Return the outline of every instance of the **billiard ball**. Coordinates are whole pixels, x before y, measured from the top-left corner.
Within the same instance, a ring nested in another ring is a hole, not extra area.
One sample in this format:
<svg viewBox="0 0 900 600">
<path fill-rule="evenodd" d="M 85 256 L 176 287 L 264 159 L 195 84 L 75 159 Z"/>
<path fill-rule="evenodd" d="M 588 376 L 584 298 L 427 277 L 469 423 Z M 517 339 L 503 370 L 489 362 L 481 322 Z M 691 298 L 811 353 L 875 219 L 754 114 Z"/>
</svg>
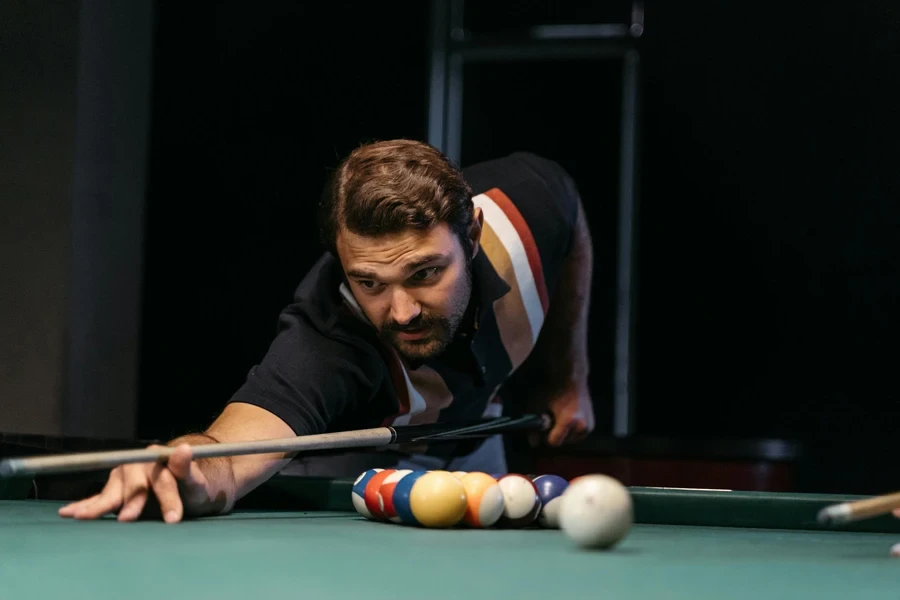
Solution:
<svg viewBox="0 0 900 600">
<path fill-rule="evenodd" d="M 366 507 L 364 494 L 365 489 L 372 477 L 383 469 L 377 468 L 367 470 L 360 474 L 352 486 L 352 504 L 358 513 L 368 519 L 373 519 L 373 516 Z"/>
<path fill-rule="evenodd" d="M 559 509 L 561 502 L 561 497 L 569 485 L 567 480 L 559 476 L 550 474 L 536 476 L 533 480 L 538 492 L 542 507 L 537 519 L 538 524 L 545 528 L 559 528 Z"/>
<path fill-rule="evenodd" d="M 467 473 L 468 472 L 462 471 L 455 471 L 451 473 L 456 477 L 461 480 Z"/>
<path fill-rule="evenodd" d="M 365 502 L 365 506 L 370 514 L 372 519 L 378 521 L 385 521 L 387 520 L 382 511 L 379 501 L 378 492 L 384 480 L 390 475 L 395 472 L 395 469 L 384 469 L 372 475 L 365 487 L 363 496 Z"/>
<path fill-rule="evenodd" d="M 451 473 L 444 471 L 430 471 L 418 478 L 413 485 L 410 492 L 410 508 L 415 518 L 422 526 L 430 528 L 442 528 L 453 527 L 462 521 L 467 508 L 466 494 L 462 482 Z"/>
<path fill-rule="evenodd" d="M 395 471 L 386 477 L 381 484 L 377 493 L 380 512 L 382 517 L 387 520 L 398 523 L 399 521 L 393 502 L 393 495 L 398 482 L 412 471 L 408 469 L 403 469 Z"/>
<path fill-rule="evenodd" d="M 623 539 L 633 525 L 633 507 L 632 500 L 627 488 L 614 478 L 600 474 L 592 474 L 579 477 L 570 482 L 562 496 L 559 511 L 559 519 L 560 527 L 567 537 L 583 548 L 606 549 L 613 547 Z"/>
<path fill-rule="evenodd" d="M 498 482 L 503 496 L 504 504 L 503 514 L 498 521 L 499 526 L 511 528 L 526 527 L 534 523 L 541 508 L 541 504 L 537 489 L 531 480 L 520 474 L 508 474 L 499 478 Z"/>
<path fill-rule="evenodd" d="M 411 491 L 418 479 L 428 472 L 420 469 L 408 474 L 397 482 L 392 497 L 392 505 L 397 517 L 395 521 L 405 525 L 413 526 L 417 526 L 421 525 L 413 513 L 410 502 Z"/>
<path fill-rule="evenodd" d="M 485 473 L 479 472 L 471 472 L 462 477 L 461 482 L 464 488 L 467 502 L 467 507 L 463 520 L 466 525 L 476 528 L 487 528 L 495 524 L 503 514 L 504 504 L 503 495 L 497 480 Z"/>
</svg>

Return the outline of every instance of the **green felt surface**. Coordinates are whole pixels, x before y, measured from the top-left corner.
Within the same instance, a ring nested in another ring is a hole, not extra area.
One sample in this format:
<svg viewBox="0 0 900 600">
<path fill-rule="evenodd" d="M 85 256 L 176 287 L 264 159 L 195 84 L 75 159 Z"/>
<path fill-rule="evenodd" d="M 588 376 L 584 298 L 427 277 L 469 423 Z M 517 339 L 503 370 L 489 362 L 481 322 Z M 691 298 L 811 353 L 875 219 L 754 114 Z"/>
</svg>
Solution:
<svg viewBox="0 0 900 600">
<path fill-rule="evenodd" d="M 651 598 L 655 599 L 744 598 L 895 598 L 900 588 L 900 559 L 889 557 L 889 547 L 900 540 L 896 534 L 777 530 L 696 526 L 638 524 L 618 548 L 604 552 L 578 551 L 558 530 L 426 530 L 369 522 L 354 514 L 330 512 L 250 512 L 171 525 L 156 522 L 118 523 L 111 519 L 77 523 L 57 517 L 58 503 L 37 501 L 0 501 L 0 598 L 189 599 L 328 598 L 404 599 L 511 598 Z"/>
</svg>

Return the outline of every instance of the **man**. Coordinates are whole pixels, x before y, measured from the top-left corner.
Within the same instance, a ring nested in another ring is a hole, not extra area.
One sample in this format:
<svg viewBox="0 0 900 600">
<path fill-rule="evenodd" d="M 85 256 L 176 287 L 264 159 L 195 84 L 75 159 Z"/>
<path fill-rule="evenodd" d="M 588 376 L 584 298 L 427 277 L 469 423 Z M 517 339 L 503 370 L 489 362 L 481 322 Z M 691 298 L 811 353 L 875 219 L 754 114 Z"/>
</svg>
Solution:
<svg viewBox="0 0 900 600">
<path fill-rule="evenodd" d="M 321 238 L 328 251 L 298 286 L 293 302 L 280 315 L 278 332 L 267 354 L 204 434 L 186 435 L 169 443 L 178 449 L 166 465 L 126 465 L 113 470 L 102 493 L 60 509 L 61 516 L 90 520 L 117 511 L 119 520 L 130 521 L 157 508 L 166 522 L 229 511 L 238 499 L 285 467 L 295 457 L 278 454 L 192 460 L 191 445 L 258 440 L 407 423 L 447 422 L 499 414 L 503 407 L 516 413 L 551 410 L 556 422 L 547 439 L 551 446 L 583 438 L 595 425 L 589 392 L 586 332 L 592 262 L 591 240 L 575 185 L 556 163 L 522 152 L 458 171 L 438 150 L 417 141 L 397 140 L 362 145 L 342 162 L 328 181 L 319 209 Z M 502 443 L 493 438 L 478 446 L 441 444 L 408 453 L 368 453 L 363 459 L 424 468 L 505 471 Z M 355 475 L 374 465 L 361 463 L 359 454 L 333 458 L 298 458 L 293 464 L 311 473 L 325 465 L 331 475 Z"/>
</svg>

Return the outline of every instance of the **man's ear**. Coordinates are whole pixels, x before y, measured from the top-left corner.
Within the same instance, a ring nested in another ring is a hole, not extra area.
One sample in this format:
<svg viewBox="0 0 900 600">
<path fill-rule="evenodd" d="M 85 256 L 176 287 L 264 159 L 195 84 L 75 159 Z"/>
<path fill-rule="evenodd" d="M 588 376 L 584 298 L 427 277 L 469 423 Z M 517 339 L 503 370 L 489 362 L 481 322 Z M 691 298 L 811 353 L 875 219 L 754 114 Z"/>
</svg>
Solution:
<svg viewBox="0 0 900 600">
<path fill-rule="evenodd" d="M 478 253 L 480 249 L 480 240 L 483 229 L 484 214 L 480 207 L 475 207 L 473 214 L 473 218 L 469 233 L 470 240 L 472 243 L 473 253 L 471 258 L 474 258 Z"/>
</svg>

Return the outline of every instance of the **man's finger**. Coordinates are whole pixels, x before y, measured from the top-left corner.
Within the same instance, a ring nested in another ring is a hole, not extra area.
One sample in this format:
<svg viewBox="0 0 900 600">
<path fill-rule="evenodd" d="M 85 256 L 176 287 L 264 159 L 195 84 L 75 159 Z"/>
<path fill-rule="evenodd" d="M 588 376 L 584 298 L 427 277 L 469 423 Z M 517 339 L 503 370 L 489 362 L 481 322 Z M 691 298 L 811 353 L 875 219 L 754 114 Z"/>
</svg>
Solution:
<svg viewBox="0 0 900 600">
<path fill-rule="evenodd" d="M 558 421 L 548 435 L 548 444 L 551 446 L 558 446 L 562 445 L 570 433 L 572 426 L 572 421 L 562 422 Z"/>
<path fill-rule="evenodd" d="M 78 520 L 90 520 L 99 518 L 107 514 L 113 513 L 121 506 L 122 500 L 121 490 L 120 489 L 110 493 L 105 492 L 95 497 L 88 503 L 78 509 L 72 516 Z"/>
<path fill-rule="evenodd" d="M 95 519 L 115 511 L 121 506 L 122 498 L 122 475 L 121 470 L 114 470 L 103 490 L 97 495 L 69 506 L 65 514 L 61 511 L 62 516 L 69 516 L 79 520 L 86 520 Z"/>
<path fill-rule="evenodd" d="M 151 482 L 153 491 L 159 503 L 163 519 L 168 523 L 175 523 L 181 520 L 183 513 L 183 506 L 178 487 L 178 483 L 172 472 L 166 468 L 160 468 L 154 475 Z"/>
<path fill-rule="evenodd" d="M 178 481 L 178 485 L 182 492 L 183 501 L 189 504 L 196 499 L 198 494 L 202 497 L 206 492 L 206 480 L 197 463 L 193 461 L 191 446 L 184 444 L 178 447 L 168 462 L 168 468 Z"/>
<path fill-rule="evenodd" d="M 178 446 L 168 462 L 168 468 L 177 480 L 182 506 L 182 519 L 192 505 L 201 505 L 207 501 L 207 479 L 196 461 L 194 461 L 192 448 L 187 443 Z"/>
<path fill-rule="evenodd" d="M 570 442 L 577 442 L 582 440 L 586 438 L 588 434 L 588 428 L 584 420 L 579 419 L 574 422 L 573 428 L 567 440 Z"/>
<path fill-rule="evenodd" d="M 183 481 L 189 485 L 195 482 L 190 481 L 191 477 L 192 449 L 189 444 L 181 444 L 176 447 L 175 451 L 169 458 L 167 462 L 168 470 L 179 480 Z"/>
<path fill-rule="evenodd" d="M 137 519 L 143 511 L 146 502 L 150 484 L 150 475 L 145 465 L 135 465 L 123 470 L 123 489 L 122 498 L 123 504 L 119 514 L 119 521 L 129 521 Z M 154 465 L 153 470 L 157 469 L 160 465 Z"/>
<path fill-rule="evenodd" d="M 896 508 L 898 509 L 894 509 L 893 512 L 894 516 L 900 518 L 900 508 Z"/>
<path fill-rule="evenodd" d="M 95 499 L 99 494 L 95 496 L 68 504 L 60 508 L 58 512 L 59 516 L 66 517 L 72 517 L 79 510 Z"/>
<path fill-rule="evenodd" d="M 63 517 L 75 517 L 76 515 L 85 511 L 95 504 L 98 500 L 102 498 L 103 494 L 102 492 L 100 493 L 80 501 L 74 502 L 61 508 L 58 512 L 59 515 Z"/>
<path fill-rule="evenodd" d="M 124 503 L 122 508 L 119 512 L 118 517 L 118 521 L 133 521 L 138 519 L 142 513 L 147 501 L 148 494 L 148 490 L 145 486 L 143 489 L 136 490 Z"/>
</svg>

